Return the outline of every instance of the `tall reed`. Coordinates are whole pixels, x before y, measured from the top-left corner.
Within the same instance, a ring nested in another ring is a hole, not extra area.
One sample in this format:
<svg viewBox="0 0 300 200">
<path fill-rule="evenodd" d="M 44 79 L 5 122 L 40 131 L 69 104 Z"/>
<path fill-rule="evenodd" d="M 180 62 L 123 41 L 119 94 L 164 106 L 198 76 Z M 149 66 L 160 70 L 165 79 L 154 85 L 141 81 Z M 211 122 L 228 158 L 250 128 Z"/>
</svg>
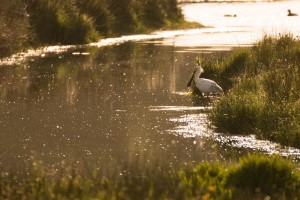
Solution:
<svg viewBox="0 0 300 200">
<path fill-rule="evenodd" d="M 237 72 L 238 65 L 232 64 L 228 65 L 227 71 L 233 71 L 237 73 L 229 74 L 230 79 L 235 77 L 231 88 L 226 96 L 222 98 L 213 110 L 211 117 L 217 127 L 233 134 L 256 134 L 260 137 L 278 142 L 285 145 L 300 147 L 300 111 L 299 107 L 300 97 L 300 55 L 299 53 L 300 41 L 289 34 L 277 36 L 266 36 L 253 47 L 244 55 L 245 59 Z M 224 69 L 221 73 L 228 78 L 228 74 Z"/>
</svg>

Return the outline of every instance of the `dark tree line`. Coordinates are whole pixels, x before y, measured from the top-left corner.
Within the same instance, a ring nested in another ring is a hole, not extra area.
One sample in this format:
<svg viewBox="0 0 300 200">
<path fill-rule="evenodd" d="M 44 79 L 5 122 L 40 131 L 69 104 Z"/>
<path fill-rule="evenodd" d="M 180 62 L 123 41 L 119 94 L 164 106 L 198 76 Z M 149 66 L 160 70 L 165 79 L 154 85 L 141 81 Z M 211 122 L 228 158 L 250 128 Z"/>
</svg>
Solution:
<svg viewBox="0 0 300 200">
<path fill-rule="evenodd" d="M 8 0 L 2 0 L 0 7 L 0 26 L 1 30 L 0 37 L 0 55 L 8 54 L 30 45 L 53 44 L 79 44 L 97 41 L 101 37 L 117 36 L 122 34 L 139 33 L 145 32 L 165 27 L 171 27 L 183 21 L 183 16 L 176 0 L 18 0 L 14 1 Z"/>
</svg>

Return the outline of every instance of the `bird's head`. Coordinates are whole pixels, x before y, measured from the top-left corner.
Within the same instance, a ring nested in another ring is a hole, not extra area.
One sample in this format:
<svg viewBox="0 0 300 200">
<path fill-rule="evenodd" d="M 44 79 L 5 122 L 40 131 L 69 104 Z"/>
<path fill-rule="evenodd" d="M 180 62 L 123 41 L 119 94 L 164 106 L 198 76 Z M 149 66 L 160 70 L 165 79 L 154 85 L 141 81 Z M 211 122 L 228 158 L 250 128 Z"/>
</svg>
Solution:
<svg viewBox="0 0 300 200">
<path fill-rule="evenodd" d="M 199 77 L 201 73 L 205 71 L 203 70 L 202 66 L 201 68 L 202 58 L 196 57 L 195 59 L 196 65 L 194 69 L 193 73 L 190 80 L 187 85 L 187 87 L 190 87 L 194 78 L 195 74 L 198 74 Z"/>
<path fill-rule="evenodd" d="M 202 69 L 201 65 L 203 61 L 203 59 L 197 56 L 195 59 L 196 65 L 195 69 L 194 67 L 194 72 L 200 72 L 200 73 L 204 72 L 203 67 Z"/>
<path fill-rule="evenodd" d="M 196 72 L 200 72 L 200 73 L 204 72 L 204 69 L 199 65 L 197 66 L 195 66 L 194 70 L 195 74 Z"/>
</svg>

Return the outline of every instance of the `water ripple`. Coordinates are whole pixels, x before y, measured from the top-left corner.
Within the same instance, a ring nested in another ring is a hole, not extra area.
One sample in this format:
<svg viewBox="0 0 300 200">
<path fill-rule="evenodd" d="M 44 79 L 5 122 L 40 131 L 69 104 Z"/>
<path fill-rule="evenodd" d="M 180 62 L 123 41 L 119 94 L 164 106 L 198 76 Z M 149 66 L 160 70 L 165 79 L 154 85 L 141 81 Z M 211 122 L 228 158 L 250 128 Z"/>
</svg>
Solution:
<svg viewBox="0 0 300 200">
<path fill-rule="evenodd" d="M 295 158 L 300 159 L 300 150 L 295 148 L 281 146 L 280 144 L 266 140 L 257 139 L 255 135 L 232 135 L 220 133 L 216 133 L 214 129 L 210 123 L 208 119 L 208 113 L 200 113 L 198 114 L 189 114 L 183 115 L 178 118 L 170 118 L 169 121 L 176 123 L 176 127 L 171 130 L 165 130 L 168 132 L 180 137 L 189 138 L 193 138 L 197 139 L 206 138 L 212 139 L 214 141 L 228 146 L 237 148 L 250 149 L 268 154 L 279 154 L 283 156 L 286 156 Z"/>
</svg>

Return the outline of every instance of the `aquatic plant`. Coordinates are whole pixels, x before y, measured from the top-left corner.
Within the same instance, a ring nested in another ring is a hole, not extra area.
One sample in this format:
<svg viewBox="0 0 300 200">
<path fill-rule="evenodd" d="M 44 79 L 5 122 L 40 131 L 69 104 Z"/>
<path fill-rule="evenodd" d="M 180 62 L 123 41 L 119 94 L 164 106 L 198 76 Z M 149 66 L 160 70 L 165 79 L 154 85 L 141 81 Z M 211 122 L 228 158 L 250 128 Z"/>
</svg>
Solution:
<svg viewBox="0 0 300 200">
<path fill-rule="evenodd" d="M 225 71 L 223 67 L 219 67 L 221 77 L 226 75 L 226 79 L 230 79 L 232 84 L 227 95 L 220 100 L 212 112 L 211 118 L 217 127 L 230 133 L 237 134 L 246 134 L 251 133 L 263 138 L 275 141 L 285 145 L 300 147 L 300 128 L 299 108 L 300 90 L 300 68 L 299 49 L 300 41 L 295 39 L 290 35 L 282 35 L 278 37 L 266 36 L 253 47 L 238 56 L 234 56 L 234 60 L 230 57 L 218 65 L 227 67 Z M 226 63 L 233 63 L 232 65 L 224 64 Z M 237 65 L 241 65 L 240 70 Z"/>
</svg>

